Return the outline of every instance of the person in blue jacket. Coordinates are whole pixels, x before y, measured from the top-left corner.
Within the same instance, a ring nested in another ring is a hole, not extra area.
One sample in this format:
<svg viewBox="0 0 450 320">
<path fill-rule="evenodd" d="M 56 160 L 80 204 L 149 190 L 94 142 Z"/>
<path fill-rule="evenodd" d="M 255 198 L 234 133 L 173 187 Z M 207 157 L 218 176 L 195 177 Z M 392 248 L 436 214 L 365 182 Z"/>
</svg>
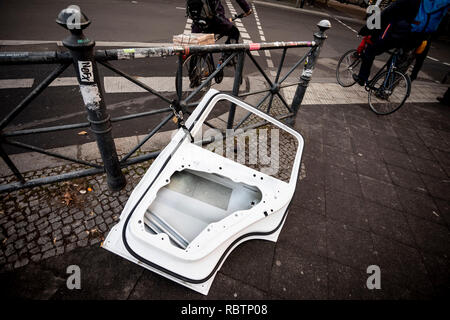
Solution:
<svg viewBox="0 0 450 320">
<path fill-rule="evenodd" d="M 358 34 L 365 36 L 370 35 L 373 44 L 368 46 L 363 53 L 361 67 L 358 75 L 354 74 L 353 77 L 358 84 L 363 85 L 368 81 L 371 69 L 375 56 L 379 55 L 393 48 L 402 48 L 409 50 L 418 47 L 431 33 L 436 31 L 450 4 L 450 0 L 397 0 L 381 12 L 381 28 L 371 30 L 365 25 Z"/>
</svg>

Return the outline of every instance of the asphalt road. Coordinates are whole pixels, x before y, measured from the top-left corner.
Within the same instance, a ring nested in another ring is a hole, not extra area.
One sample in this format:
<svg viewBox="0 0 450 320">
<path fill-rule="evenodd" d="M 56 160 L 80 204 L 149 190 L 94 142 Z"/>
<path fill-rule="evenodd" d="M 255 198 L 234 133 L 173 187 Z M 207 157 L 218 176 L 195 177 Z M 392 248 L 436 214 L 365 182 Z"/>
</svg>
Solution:
<svg viewBox="0 0 450 320">
<path fill-rule="evenodd" d="M 85 32 L 92 40 L 107 42 L 136 42 L 165 43 L 172 42 L 172 35 L 183 33 L 186 25 L 185 0 L 149 0 L 145 1 L 105 0 L 80 0 L 76 2 L 93 22 Z M 0 2 L 0 40 L 11 40 L 60 41 L 68 35 L 67 31 L 55 24 L 55 20 L 60 10 L 70 5 L 72 1 L 44 0 L 17 0 Z M 22 113 L 11 124 L 9 129 L 21 129 L 81 122 L 87 121 L 83 103 L 77 86 L 58 86 L 48 88 Z M 314 14 L 291 11 L 257 4 L 255 6 L 261 28 L 259 29 L 254 15 L 241 20 L 248 34 L 248 39 L 254 42 L 262 42 L 261 34 L 268 41 L 312 40 L 313 33 L 317 30 L 316 23 L 323 18 Z M 313 76 L 313 81 L 333 81 L 335 69 L 331 65 L 346 51 L 360 43 L 354 31 L 359 29 L 360 25 L 354 22 L 346 22 L 330 19 L 332 27 L 328 32 L 328 38 L 321 52 L 321 59 Z M 168 106 L 157 98 L 145 93 L 116 92 L 106 94 L 105 99 L 112 117 L 146 111 Z M 177 65 L 174 57 L 116 62 L 115 65 L 132 75 L 146 77 L 174 77 Z M 77 134 L 80 130 L 69 130 L 62 133 L 43 134 L 23 137 L 17 140 L 47 148 L 84 143 L 93 141 L 92 133 L 82 136 Z M 44 65 L 0 67 L 0 79 L 34 79 L 35 86 L 55 67 Z M 143 119 L 127 121 L 114 125 L 113 132 L 114 137 L 120 137 L 148 133 L 161 119 L 162 115 Z M 30 88 L 0 89 L 0 117 L 3 117 L 30 92 Z M 440 81 L 449 67 L 437 61 L 427 60 L 423 68 L 427 81 Z M 42 44 L 38 45 L 0 45 L 0 51 L 65 50 L 55 44 Z M 282 51 L 271 51 L 270 59 L 262 52 L 255 58 L 264 69 L 272 69 L 276 68 Z M 450 61 L 449 48 L 436 42 L 429 53 L 441 61 Z M 292 66 L 306 50 L 302 49 L 288 50 L 285 67 Z M 246 75 L 255 75 L 257 71 L 247 58 L 245 70 Z M 105 77 L 115 76 L 110 71 L 100 68 L 101 75 Z M 75 77 L 71 66 L 61 77 Z M 237 12 L 241 11 L 236 2 L 231 1 Z M 9 149 L 9 153 L 23 152 L 23 150 Z M 226 76 L 232 77 L 232 70 L 226 70 Z M 174 92 L 167 92 L 166 95 L 173 96 Z M 224 7 L 228 10 L 228 6 L 224 2 Z M 271 61 L 275 66 L 271 68 Z"/>
</svg>

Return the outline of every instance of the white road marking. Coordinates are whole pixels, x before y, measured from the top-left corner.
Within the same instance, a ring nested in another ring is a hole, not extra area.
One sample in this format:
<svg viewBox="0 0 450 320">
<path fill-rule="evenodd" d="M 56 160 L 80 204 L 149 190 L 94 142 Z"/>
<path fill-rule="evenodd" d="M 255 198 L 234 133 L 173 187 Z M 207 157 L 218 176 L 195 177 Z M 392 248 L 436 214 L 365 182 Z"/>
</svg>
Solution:
<svg viewBox="0 0 450 320">
<path fill-rule="evenodd" d="M 104 77 L 104 87 L 106 93 L 125 93 L 146 92 L 145 90 L 124 78 L 120 77 Z M 166 92 L 175 92 L 175 77 L 134 77 L 137 79 L 157 91 Z M 6 89 L 29 88 L 33 87 L 34 79 L 5 79 L 0 81 L 0 89 Z M 55 87 L 78 86 L 78 81 L 76 77 L 62 77 L 54 80 L 48 87 Z M 231 90 L 234 79 L 233 77 L 224 77 L 224 78 L 220 85 L 213 82 L 213 87 L 219 90 Z M 189 88 L 189 81 L 188 77 L 183 77 L 183 88 L 188 91 L 192 91 L 194 89 Z"/>
<path fill-rule="evenodd" d="M 0 89 L 4 89 L 23 88 L 29 88 L 33 87 L 34 79 L 30 78 L 25 78 L 23 79 L 4 79 L 0 80 Z"/>
<path fill-rule="evenodd" d="M 367 94 L 363 88 L 355 86 L 347 88 L 343 88 L 335 83 L 331 83 L 332 79 L 326 78 L 322 79 L 314 79 L 309 86 L 302 104 L 307 105 L 318 104 L 354 104 L 367 102 Z M 406 102 L 435 102 L 435 97 L 442 96 L 447 88 L 445 85 L 438 85 L 417 83 L 413 84 L 414 89 Z M 137 93 L 146 91 L 133 83 L 122 77 L 104 77 L 104 87 L 106 93 Z M 162 92 L 175 92 L 175 77 L 135 77 L 139 80 L 155 90 Z M 35 79 L 4 79 L 0 81 L 0 89 L 31 88 Z M 77 78 L 73 77 L 65 77 L 57 79 L 50 84 L 51 87 L 78 86 Z M 263 77 L 249 77 L 250 91 L 265 89 L 266 84 Z M 225 77 L 222 83 L 218 85 L 213 83 L 213 88 L 224 91 L 230 91 L 234 82 L 234 77 Z M 296 86 L 281 89 L 288 103 L 292 100 Z M 188 91 L 194 90 L 189 87 L 189 81 L 188 77 L 183 77 L 183 86 Z M 276 74 L 275 70 L 270 70 L 272 75 Z"/>
<path fill-rule="evenodd" d="M 124 78 L 120 77 L 104 77 L 104 85 L 106 93 L 126 93 L 147 92 L 145 90 L 135 84 Z M 138 80 L 142 82 L 150 87 L 155 90 L 161 92 L 175 92 L 175 77 L 134 77 Z M 234 77 L 224 77 L 222 82 L 218 84 L 213 83 L 212 87 L 218 90 L 226 91 L 230 91 L 233 86 L 234 81 Z M 189 87 L 189 77 L 183 77 L 183 88 L 187 91 L 192 91 L 193 89 Z"/>
<path fill-rule="evenodd" d="M 259 36 L 261 40 L 261 42 L 265 42 L 266 40 L 261 24 L 259 20 L 258 14 L 254 3 L 252 3 L 253 14 L 255 18 L 258 30 L 259 30 Z M 267 50 L 265 50 L 265 55 L 267 59 L 266 60 L 268 68 L 271 75 L 276 75 L 276 72 L 273 70 L 269 70 L 275 67 L 274 66 L 271 56 L 270 52 Z"/>
<path fill-rule="evenodd" d="M 427 56 L 427 58 L 433 61 L 435 61 L 439 62 L 439 60 L 433 57 L 429 56 Z"/>
<path fill-rule="evenodd" d="M 241 19 L 236 19 L 234 22 L 235 26 L 237 27 L 240 32 L 242 39 L 244 43 L 252 43 L 251 37 L 244 25 Z M 226 4 L 229 10 L 232 15 L 236 15 L 237 13 L 233 5 L 230 0 L 225 0 Z M 250 51 L 251 54 L 255 56 L 260 56 L 260 55 L 258 51 Z"/>
<path fill-rule="evenodd" d="M 61 77 L 63 78 L 58 78 L 53 81 L 49 86 L 50 87 L 69 86 L 76 86 L 78 85 L 78 81 L 76 77 Z"/>
<path fill-rule="evenodd" d="M 339 23 L 343 25 L 350 30 L 355 33 L 359 33 L 357 31 L 343 22 L 339 19 L 335 17 L 332 18 L 334 19 L 339 22 Z"/>
</svg>

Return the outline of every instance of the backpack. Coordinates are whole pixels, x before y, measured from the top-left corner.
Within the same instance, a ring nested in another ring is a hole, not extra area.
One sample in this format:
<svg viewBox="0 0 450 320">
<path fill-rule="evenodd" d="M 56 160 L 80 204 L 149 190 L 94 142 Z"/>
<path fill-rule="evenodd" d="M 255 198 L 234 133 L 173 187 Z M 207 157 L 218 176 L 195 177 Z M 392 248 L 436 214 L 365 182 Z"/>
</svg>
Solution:
<svg viewBox="0 0 450 320">
<path fill-rule="evenodd" d="M 447 9 L 450 4 L 450 0 L 422 0 L 417 14 L 414 21 L 411 25 L 411 31 L 419 33 L 431 33 L 436 31 L 447 10 Z"/>
<path fill-rule="evenodd" d="M 211 5 L 209 0 L 186 0 L 186 10 L 187 16 L 191 19 L 196 23 L 205 24 L 213 19 L 216 14 L 215 6 Z"/>
</svg>

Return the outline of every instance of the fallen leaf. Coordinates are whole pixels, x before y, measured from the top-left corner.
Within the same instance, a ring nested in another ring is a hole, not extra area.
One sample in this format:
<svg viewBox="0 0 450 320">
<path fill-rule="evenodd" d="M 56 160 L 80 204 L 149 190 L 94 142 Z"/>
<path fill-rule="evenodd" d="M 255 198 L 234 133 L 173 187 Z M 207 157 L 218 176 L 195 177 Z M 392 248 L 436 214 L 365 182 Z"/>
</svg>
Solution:
<svg viewBox="0 0 450 320">
<path fill-rule="evenodd" d="M 73 199 L 70 193 L 68 192 L 66 192 L 63 197 L 64 199 L 65 204 L 68 206 Z"/>
<path fill-rule="evenodd" d="M 85 135 L 88 133 L 85 131 L 82 131 L 78 132 L 78 135 Z"/>
</svg>

